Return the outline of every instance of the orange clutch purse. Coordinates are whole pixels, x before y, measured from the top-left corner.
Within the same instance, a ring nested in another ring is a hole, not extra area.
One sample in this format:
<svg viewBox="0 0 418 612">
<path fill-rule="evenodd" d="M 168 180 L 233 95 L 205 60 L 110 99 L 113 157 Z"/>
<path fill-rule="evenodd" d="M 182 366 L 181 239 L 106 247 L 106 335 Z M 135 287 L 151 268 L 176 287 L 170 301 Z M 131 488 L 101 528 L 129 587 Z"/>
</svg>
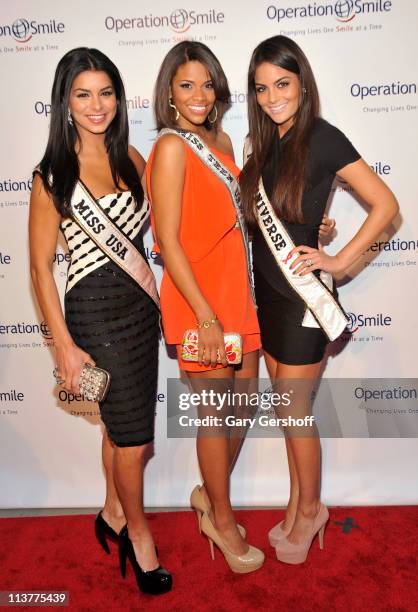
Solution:
<svg viewBox="0 0 418 612">
<path fill-rule="evenodd" d="M 228 362 L 231 365 L 241 364 L 242 359 L 242 340 L 240 334 L 233 332 L 224 334 L 225 349 Z M 198 360 L 198 331 L 196 330 L 189 329 L 185 331 L 182 343 L 181 356 L 182 360 L 186 361 L 197 362 Z"/>
</svg>

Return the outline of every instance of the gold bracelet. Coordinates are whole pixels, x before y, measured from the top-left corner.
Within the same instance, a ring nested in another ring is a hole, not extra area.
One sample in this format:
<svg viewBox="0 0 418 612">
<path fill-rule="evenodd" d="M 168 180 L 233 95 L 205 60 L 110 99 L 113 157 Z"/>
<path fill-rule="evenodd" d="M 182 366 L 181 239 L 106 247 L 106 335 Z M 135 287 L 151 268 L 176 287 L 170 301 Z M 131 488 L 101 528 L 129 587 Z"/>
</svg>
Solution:
<svg viewBox="0 0 418 612">
<path fill-rule="evenodd" d="M 206 320 L 201 323 L 197 322 L 197 326 L 200 330 L 202 328 L 207 329 L 217 321 L 217 316 L 215 313 L 213 319 L 209 320 Z"/>
</svg>

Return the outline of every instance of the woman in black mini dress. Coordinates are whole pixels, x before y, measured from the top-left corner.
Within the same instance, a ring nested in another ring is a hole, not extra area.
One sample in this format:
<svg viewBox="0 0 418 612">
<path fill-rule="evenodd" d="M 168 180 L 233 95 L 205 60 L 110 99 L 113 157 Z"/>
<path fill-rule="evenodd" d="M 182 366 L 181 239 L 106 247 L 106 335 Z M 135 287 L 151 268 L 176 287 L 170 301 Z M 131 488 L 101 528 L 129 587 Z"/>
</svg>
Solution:
<svg viewBox="0 0 418 612">
<path fill-rule="evenodd" d="M 130 560 L 141 590 L 155 594 L 171 590 L 171 575 L 159 565 L 153 540 L 143 508 L 142 498 L 144 453 L 154 436 L 154 419 L 157 385 L 159 330 L 159 311 L 154 298 L 143 289 L 137 274 L 138 283 L 121 267 L 116 257 L 94 240 L 94 223 L 83 225 L 76 218 L 72 201 L 74 189 L 81 184 L 103 214 L 112 231 L 121 232 L 130 245 L 128 252 L 139 252 L 145 259 L 141 228 L 150 211 L 140 182 L 146 164 L 140 154 L 128 144 L 128 121 L 124 88 L 118 69 L 106 56 L 96 49 L 80 48 L 68 52 L 57 65 L 52 92 L 52 110 L 49 138 L 45 154 L 35 173 L 30 206 L 30 243 L 32 279 L 39 303 L 54 339 L 58 377 L 67 391 L 78 395 L 80 374 L 86 362 L 111 372 L 110 391 L 99 407 L 104 424 L 103 451 L 107 490 L 105 506 L 96 519 L 96 535 L 106 552 L 110 552 L 106 538 L 119 542 L 121 569 L 125 575 L 126 557 Z M 62 310 L 52 271 L 52 263 L 60 228 L 67 241 L 70 257 L 65 297 L 65 318 Z"/>
<path fill-rule="evenodd" d="M 310 415 L 311 393 L 320 372 L 328 337 L 320 325 L 320 318 L 312 316 L 322 307 L 302 299 L 299 285 L 286 270 L 301 277 L 311 274 L 306 280 L 315 285 L 319 282 L 327 303 L 337 310 L 344 327 L 344 316 L 338 304 L 335 288 L 327 287 L 320 272 L 340 273 L 349 268 L 381 233 L 397 213 L 398 205 L 391 191 L 369 167 L 342 132 L 319 117 L 319 98 L 312 70 L 306 57 L 296 43 L 284 36 L 276 36 L 260 43 L 253 53 L 248 76 L 249 135 L 247 150 L 249 156 L 240 178 L 243 202 L 247 221 L 253 230 L 253 259 L 256 295 L 263 348 L 269 374 L 277 389 L 296 388 L 289 413 L 298 416 Z M 315 425 L 298 430 L 289 426 L 285 431 L 290 478 L 290 497 L 285 518 L 269 532 L 269 539 L 280 561 L 295 564 L 305 560 L 314 536 L 319 533 L 321 543 L 329 512 L 320 501 L 320 445 Z M 370 214 L 352 240 L 335 257 L 318 248 L 318 231 L 332 184 L 336 174 L 348 183 L 370 207 Z M 279 251 L 268 237 L 265 228 L 257 223 L 257 209 L 259 185 L 263 186 L 276 218 L 293 242 L 295 248 L 280 260 Z"/>
</svg>

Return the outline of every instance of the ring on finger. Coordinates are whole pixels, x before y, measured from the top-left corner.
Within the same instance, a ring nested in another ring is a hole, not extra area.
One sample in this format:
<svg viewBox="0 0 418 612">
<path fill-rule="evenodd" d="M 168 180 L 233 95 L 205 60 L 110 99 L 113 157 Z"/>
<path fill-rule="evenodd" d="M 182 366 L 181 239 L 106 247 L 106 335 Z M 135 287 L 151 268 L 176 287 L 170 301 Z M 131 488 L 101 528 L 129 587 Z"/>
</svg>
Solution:
<svg viewBox="0 0 418 612">
<path fill-rule="evenodd" d="M 53 371 L 53 375 L 55 379 L 57 385 L 61 385 L 65 383 L 65 379 L 62 378 L 58 372 L 58 367 L 55 367 Z"/>
<path fill-rule="evenodd" d="M 313 264 L 312 259 L 307 259 L 305 262 L 306 267 L 310 267 Z"/>
</svg>

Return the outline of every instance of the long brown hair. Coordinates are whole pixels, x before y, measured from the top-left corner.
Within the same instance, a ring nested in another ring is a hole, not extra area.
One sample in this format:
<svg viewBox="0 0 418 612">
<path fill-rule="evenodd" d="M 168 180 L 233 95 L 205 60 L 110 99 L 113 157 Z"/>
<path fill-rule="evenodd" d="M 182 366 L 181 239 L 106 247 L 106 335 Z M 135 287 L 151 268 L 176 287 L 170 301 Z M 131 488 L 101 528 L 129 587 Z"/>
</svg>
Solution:
<svg viewBox="0 0 418 612">
<path fill-rule="evenodd" d="M 108 75 L 114 88 L 117 101 L 117 110 L 116 115 L 106 131 L 105 142 L 114 183 L 119 189 L 121 180 L 127 185 L 135 199 L 136 205 L 140 207 L 143 201 L 143 191 L 137 170 L 128 153 L 129 125 L 124 86 L 118 69 L 108 57 L 98 50 L 93 48 L 80 47 L 69 51 L 61 58 L 56 69 L 52 91 L 51 101 L 52 109 L 48 141 L 45 153 L 39 165 L 39 169 L 45 189 L 50 193 L 56 208 L 63 217 L 71 215 L 71 198 L 80 174 L 79 163 L 75 148 L 78 137 L 76 126 L 68 123 L 68 110 L 70 93 L 74 79 L 83 71 L 103 71 Z"/>
<path fill-rule="evenodd" d="M 158 131 L 166 127 L 173 128 L 178 127 L 175 118 L 175 113 L 169 104 L 169 94 L 172 81 L 179 67 L 190 61 L 200 62 L 206 69 L 212 81 L 216 97 L 217 117 L 216 122 L 212 123 L 206 118 L 205 126 L 207 130 L 216 129 L 221 124 L 222 118 L 230 105 L 230 92 L 227 79 L 219 61 L 210 49 L 202 43 L 193 41 L 182 41 L 173 47 L 166 55 L 161 65 L 156 82 L 154 96 L 154 111 Z"/>
<path fill-rule="evenodd" d="M 249 133 L 252 149 L 252 154 L 245 165 L 240 177 L 244 214 L 249 225 L 255 225 L 254 203 L 259 180 L 273 139 L 277 134 L 277 125 L 261 108 L 257 102 L 255 84 L 255 73 L 258 66 L 266 61 L 298 75 L 300 82 L 300 102 L 292 129 L 281 142 L 279 170 L 272 194 L 272 206 L 279 216 L 291 222 L 303 223 L 302 203 L 309 139 L 315 118 L 319 115 L 319 96 L 313 73 L 305 54 L 295 42 L 284 36 L 278 35 L 261 42 L 253 52 L 248 73 L 248 101 Z"/>
</svg>

